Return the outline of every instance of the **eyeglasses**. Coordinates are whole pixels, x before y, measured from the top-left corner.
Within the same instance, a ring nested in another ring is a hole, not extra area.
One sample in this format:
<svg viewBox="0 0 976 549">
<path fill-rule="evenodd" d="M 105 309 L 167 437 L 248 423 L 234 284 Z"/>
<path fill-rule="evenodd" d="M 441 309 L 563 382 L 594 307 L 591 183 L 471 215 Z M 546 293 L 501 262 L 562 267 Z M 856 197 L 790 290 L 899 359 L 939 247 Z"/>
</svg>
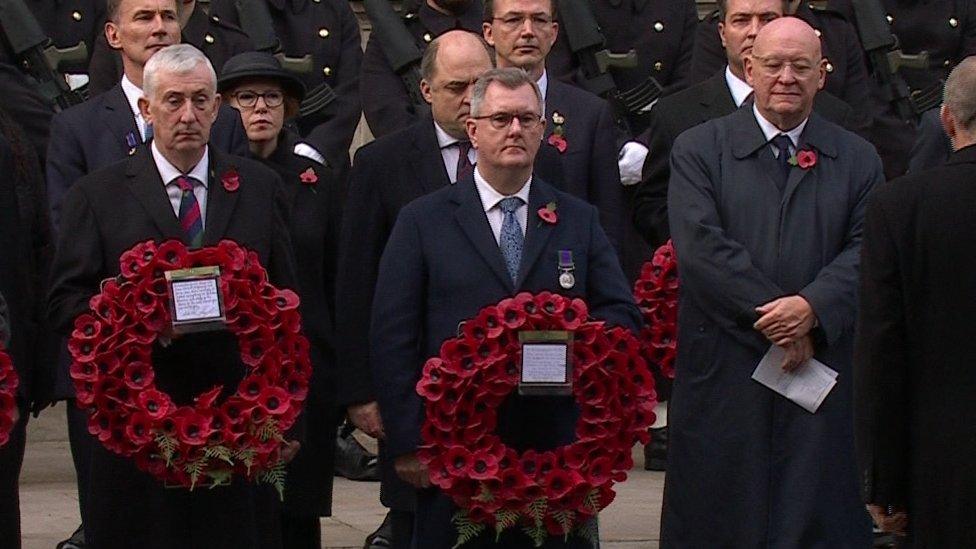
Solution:
<svg viewBox="0 0 976 549">
<path fill-rule="evenodd" d="M 531 113 L 514 113 L 500 112 L 489 115 L 471 117 L 476 120 L 488 119 L 492 127 L 499 130 L 506 129 L 511 126 L 512 120 L 518 120 L 520 128 L 527 130 L 532 130 L 538 127 L 542 123 L 543 119 L 539 114 Z"/>
<path fill-rule="evenodd" d="M 539 30 L 544 29 L 549 26 L 554 22 L 553 18 L 549 16 L 541 14 L 525 15 L 519 15 L 514 14 L 503 17 L 492 17 L 492 21 L 499 21 L 502 28 L 509 31 L 513 31 L 523 26 L 525 21 L 529 21 L 534 30 Z"/>
<path fill-rule="evenodd" d="M 791 69 L 793 74 L 801 78 L 809 75 L 815 70 L 816 66 L 807 60 L 795 60 L 791 61 L 772 57 L 762 57 L 753 55 L 753 57 L 764 70 L 774 75 L 778 75 L 782 73 L 788 65 Z"/>
<path fill-rule="evenodd" d="M 258 98 L 263 98 L 266 106 L 272 108 L 282 105 L 284 100 L 284 93 L 279 90 L 273 90 L 262 93 L 249 90 L 242 90 L 233 95 L 241 107 L 248 108 L 253 108 L 256 104 Z"/>
</svg>

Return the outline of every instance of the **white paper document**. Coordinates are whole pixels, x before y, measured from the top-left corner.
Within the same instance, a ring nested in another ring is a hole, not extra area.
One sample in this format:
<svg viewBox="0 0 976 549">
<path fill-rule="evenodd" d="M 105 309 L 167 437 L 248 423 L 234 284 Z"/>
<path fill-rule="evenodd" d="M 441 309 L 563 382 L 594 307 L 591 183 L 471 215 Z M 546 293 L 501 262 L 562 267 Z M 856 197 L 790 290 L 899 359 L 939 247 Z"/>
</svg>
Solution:
<svg viewBox="0 0 976 549">
<path fill-rule="evenodd" d="M 816 359 L 812 358 L 791 372 L 784 371 L 781 366 L 786 352 L 780 347 L 773 345 L 761 360 L 754 372 L 752 378 L 765 386 L 778 393 L 812 413 L 816 412 L 820 405 L 836 384 L 837 372 Z"/>
<path fill-rule="evenodd" d="M 521 382 L 526 383 L 564 383 L 568 381 L 567 370 L 567 345 L 563 343 L 552 344 L 526 343 L 523 347 Z"/>
</svg>

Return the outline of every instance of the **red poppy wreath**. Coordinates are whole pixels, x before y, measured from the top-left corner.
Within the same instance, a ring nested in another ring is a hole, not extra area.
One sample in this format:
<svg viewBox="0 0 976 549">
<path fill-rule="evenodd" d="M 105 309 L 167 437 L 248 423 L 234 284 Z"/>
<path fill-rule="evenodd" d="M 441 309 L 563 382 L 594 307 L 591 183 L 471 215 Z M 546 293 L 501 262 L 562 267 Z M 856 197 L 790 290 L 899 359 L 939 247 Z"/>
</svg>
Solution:
<svg viewBox="0 0 976 549">
<path fill-rule="evenodd" d="M 301 335 L 297 295 L 289 290 L 279 290 L 270 284 L 256 254 L 227 239 L 214 246 L 190 250 L 180 241 L 170 240 L 157 245 L 151 241 L 140 243 L 120 256 L 121 275 L 104 282 L 100 292 L 90 299 L 90 311 L 77 317 L 68 345 L 73 359 L 70 371 L 79 406 L 89 411 L 89 431 L 111 452 L 134 459 L 137 466 L 170 486 L 189 487 L 229 484 L 234 474 L 283 488 L 284 468 L 280 450 L 284 432 L 294 424 L 306 397 L 311 373 L 308 341 Z M 228 331 L 237 337 L 246 373 L 235 394 L 218 403 L 222 385 L 197 396 L 191 405 L 176 405 L 167 393 L 157 389 L 151 355 L 153 346 L 170 325 L 171 317 L 165 271 L 218 265 Z"/>
<path fill-rule="evenodd" d="M 657 249 L 651 260 L 644 263 L 634 287 L 634 298 L 641 311 L 645 324 L 639 335 L 643 356 L 666 378 L 673 379 L 677 345 L 677 319 L 679 282 L 676 257 L 671 240 Z"/>
<path fill-rule="evenodd" d="M 648 442 L 648 427 L 654 420 L 655 393 L 653 378 L 640 354 L 638 341 L 628 330 L 588 319 L 587 305 L 581 300 L 545 292 L 535 295 L 524 292 L 481 310 L 475 318 L 464 323 L 460 335 L 443 343 L 438 357 L 428 359 L 416 389 L 425 402 L 426 419 L 422 425 L 420 459 L 429 466 L 431 482 L 452 498 L 459 510 L 454 517 L 461 545 L 490 529 L 499 537 L 504 530 L 521 528 L 539 547 L 549 535 L 594 537 L 592 518 L 614 499 L 613 483 L 626 480 L 626 472 L 633 466 L 631 451 L 636 441 Z M 574 442 L 550 451 L 527 450 L 521 454 L 504 444 L 495 431 L 498 408 L 518 385 L 521 359 L 520 331 L 565 330 L 574 332 L 572 390 L 580 411 Z"/>
<path fill-rule="evenodd" d="M 16 397 L 19 384 L 19 379 L 10 357 L 6 350 L 0 344 L 0 447 L 4 446 L 9 440 L 10 434 L 14 426 L 14 417 L 17 407 Z"/>
</svg>

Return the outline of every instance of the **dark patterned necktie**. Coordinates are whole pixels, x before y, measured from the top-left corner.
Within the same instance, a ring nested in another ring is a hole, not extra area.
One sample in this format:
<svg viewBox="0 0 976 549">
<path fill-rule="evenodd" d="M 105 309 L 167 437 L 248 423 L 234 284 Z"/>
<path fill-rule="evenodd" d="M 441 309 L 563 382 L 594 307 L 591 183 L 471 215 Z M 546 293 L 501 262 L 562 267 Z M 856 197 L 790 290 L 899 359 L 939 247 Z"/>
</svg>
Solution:
<svg viewBox="0 0 976 549">
<path fill-rule="evenodd" d="M 519 197 L 512 196 L 501 200 L 498 205 L 504 216 L 499 238 L 499 245 L 505 261 L 507 269 L 514 284 L 517 280 L 518 271 L 524 244 L 524 237 L 521 226 L 514 212 L 525 202 Z"/>
<path fill-rule="evenodd" d="M 455 144 L 458 146 L 460 153 L 457 164 L 457 171 L 456 182 L 473 176 L 474 167 L 469 158 L 469 153 L 471 149 L 471 143 L 468 141 L 460 141 Z"/>
<path fill-rule="evenodd" d="M 196 185 L 202 184 L 191 177 L 181 176 L 175 180 L 176 185 L 180 188 L 182 194 L 180 203 L 179 214 L 179 220 L 186 237 L 187 241 L 191 248 L 198 248 L 202 246 L 203 234 L 203 225 L 201 211 L 193 190 Z"/>
<path fill-rule="evenodd" d="M 777 181 L 777 185 L 780 191 L 784 190 L 792 167 L 789 161 L 791 157 L 790 148 L 792 145 L 792 140 L 785 134 L 778 134 L 771 142 L 773 146 L 778 152 L 777 162 L 780 168 L 781 174 Z"/>
</svg>

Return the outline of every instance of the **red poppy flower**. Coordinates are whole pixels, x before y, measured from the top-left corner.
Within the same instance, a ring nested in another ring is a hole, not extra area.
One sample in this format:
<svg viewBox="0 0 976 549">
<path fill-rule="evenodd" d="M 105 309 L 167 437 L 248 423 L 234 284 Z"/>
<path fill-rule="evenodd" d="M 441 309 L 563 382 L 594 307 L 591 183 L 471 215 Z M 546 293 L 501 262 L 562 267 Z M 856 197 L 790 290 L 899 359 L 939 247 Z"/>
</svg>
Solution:
<svg viewBox="0 0 976 549">
<path fill-rule="evenodd" d="M 124 378 L 126 386 L 134 390 L 140 390 L 149 386 L 154 381 L 154 371 L 149 365 L 143 362 L 132 362 L 126 366 L 125 371 Z"/>
<path fill-rule="evenodd" d="M 554 203 L 551 203 L 548 205 L 538 209 L 537 213 L 540 219 L 546 223 L 552 225 L 556 224 L 558 220 L 558 216 L 556 212 L 556 208 Z"/>
<path fill-rule="evenodd" d="M 498 461 L 497 457 L 486 451 L 483 450 L 472 453 L 471 457 L 470 474 L 470 478 L 477 480 L 487 480 L 495 477 L 499 473 Z"/>
<path fill-rule="evenodd" d="M 143 445 L 148 444 L 153 440 L 152 425 L 152 420 L 149 416 L 142 412 L 138 411 L 129 416 L 125 429 L 125 433 L 129 441 L 136 445 Z"/>
<path fill-rule="evenodd" d="M 147 416 L 154 420 L 158 420 L 166 416 L 171 412 L 175 410 L 175 406 L 169 396 L 161 392 L 153 389 L 140 392 L 137 398 L 137 402 L 140 409 L 146 412 Z"/>
<path fill-rule="evenodd" d="M 177 423 L 177 433 L 179 441 L 190 446 L 202 446 L 213 431 L 210 425 L 210 419 L 206 415 L 193 411 L 188 411 Z"/>
<path fill-rule="evenodd" d="M 299 305 L 299 296 L 294 292 L 287 289 L 276 291 L 273 298 L 274 305 L 281 311 L 287 311 L 296 310 Z"/>
<path fill-rule="evenodd" d="M 563 136 L 559 134 L 554 133 L 549 136 L 547 141 L 549 145 L 555 147 L 561 155 L 567 150 L 568 144 L 566 140 Z"/>
<path fill-rule="evenodd" d="M 797 165 L 804 170 L 809 169 L 815 166 L 818 158 L 816 152 L 813 150 L 800 150 L 797 154 Z"/>
<path fill-rule="evenodd" d="M 573 488 L 578 481 L 578 474 L 564 469 L 552 469 L 545 477 L 544 484 L 547 497 L 551 499 L 558 499 L 568 494 Z"/>
<path fill-rule="evenodd" d="M 226 191 L 231 192 L 235 192 L 238 190 L 240 183 L 240 177 L 235 167 L 230 167 L 221 175 L 221 182 Z"/>
<path fill-rule="evenodd" d="M 514 299 L 510 298 L 500 301 L 497 307 L 500 319 L 504 327 L 509 330 L 514 330 L 519 328 L 525 323 L 527 314 L 521 304 Z"/>
<path fill-rule="evenodd" d="M 90 314 L 84 313 L 74 320 L 74 329 L 70 337 L 74 340 L 96 340 L 100 336 L 102 325 L 97 319 Z"/>
<path fill-rule="evenodd" d="M 268 387 L 263 390 L 258 399 L 259 404 L 269 415 L 276 416 L 280 416 L 288 411 L 290 404 L 290 399 L 287 391 L 279 387 Z"/>
<path fill-rule="evenodd" d="M 300 180 L 302 184 L 314 187 L 318 181 L 318 177 L 316 173 L 311 166 L 304 171 L 300 175 Z"/>
<path fill-rule="evenodd" d="M 466 475 L 471 473 L 472 457 L 470 452 L 462 446 L 451 446 L 444 454 L 443 460 L 448 471 L 453 475 Z"/>
</svg>

